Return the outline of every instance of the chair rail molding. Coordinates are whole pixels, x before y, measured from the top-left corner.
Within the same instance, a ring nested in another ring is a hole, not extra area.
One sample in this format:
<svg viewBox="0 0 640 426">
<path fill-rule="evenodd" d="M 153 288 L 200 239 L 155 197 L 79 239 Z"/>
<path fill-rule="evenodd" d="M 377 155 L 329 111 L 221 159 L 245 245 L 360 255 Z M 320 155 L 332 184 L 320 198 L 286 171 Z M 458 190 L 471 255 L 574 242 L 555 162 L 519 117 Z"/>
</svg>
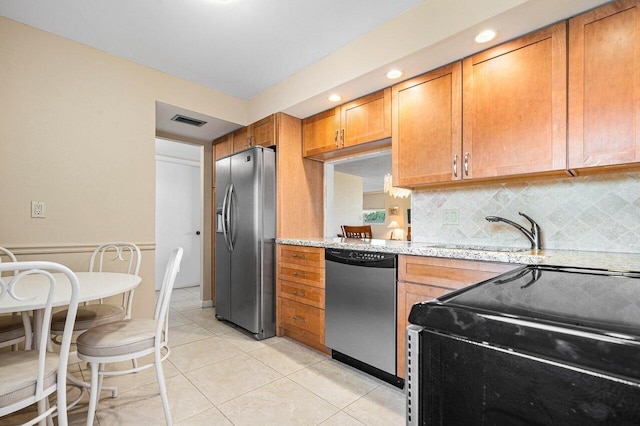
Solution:
<svg viewBox="0 0 640 426">
<path fill-rule="evenodd" d="M 65 243 L 53 244 L 49 243 L 45 244 L 3 244 L 3 246 L 10 250 L 16 255 L 29 255 L 52 254 L 79 253 L 92 253 L 97 246 L 104 243 L 104 240 L 99 242 L 89 243 Z M 156 248 L 156 242 L 132 242 L 135 244 L 143 251 L 154 251 Z"/>
</svg>

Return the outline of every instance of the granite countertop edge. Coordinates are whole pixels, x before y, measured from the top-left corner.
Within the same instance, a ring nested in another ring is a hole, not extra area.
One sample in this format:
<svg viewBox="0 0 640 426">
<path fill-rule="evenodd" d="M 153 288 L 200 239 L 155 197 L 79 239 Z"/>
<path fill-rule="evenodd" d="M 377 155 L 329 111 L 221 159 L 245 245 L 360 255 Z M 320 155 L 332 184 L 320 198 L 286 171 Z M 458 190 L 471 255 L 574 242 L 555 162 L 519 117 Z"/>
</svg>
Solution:
<svg viewBox="0 0 640 426">
<path fill-rule="evenodd" d="M 543 250 L 535 251 L 524 248 L 486 248 L 448 245 L 444 248 L 442 244 L 388 240 L 368 240 L 337 238 L 278 238 L 275 243 L 281 244 L 325 248 L 346 249 L 433 257 L 521 264 L 534 264 L 573 267 L 581 267 L 622 271 L 640 271 L 640 253 L 624 253 L 589 251 L 557 250 Z"/>
</svg>

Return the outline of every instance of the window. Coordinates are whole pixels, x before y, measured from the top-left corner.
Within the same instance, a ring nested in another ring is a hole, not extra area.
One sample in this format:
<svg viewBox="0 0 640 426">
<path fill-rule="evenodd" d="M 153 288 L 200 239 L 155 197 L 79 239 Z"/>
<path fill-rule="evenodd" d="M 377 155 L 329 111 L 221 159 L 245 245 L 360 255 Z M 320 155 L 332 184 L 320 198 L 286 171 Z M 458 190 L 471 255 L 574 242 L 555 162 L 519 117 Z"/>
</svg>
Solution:
<svg viewBox="0 0 640 426">
<path fill-rule="evenodd" d="M 385 209 L 368 209 L 363 211 L 363 224 L 385 224 Z"/>
</svg>

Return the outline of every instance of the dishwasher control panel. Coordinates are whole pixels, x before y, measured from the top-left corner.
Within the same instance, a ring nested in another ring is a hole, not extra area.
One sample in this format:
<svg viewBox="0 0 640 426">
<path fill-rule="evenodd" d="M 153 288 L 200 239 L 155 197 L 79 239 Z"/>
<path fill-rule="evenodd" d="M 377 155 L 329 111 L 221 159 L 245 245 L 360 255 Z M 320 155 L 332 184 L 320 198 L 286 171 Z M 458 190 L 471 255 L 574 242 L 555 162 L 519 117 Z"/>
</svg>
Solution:
<svg viewBox="0 0 640 426">
<path fill-rule="evenodd" d="M 368 266 L 381 267 L 395 267 L 397 255 L 392 253 L 386 253 L 362 251 L 335 249 L 325 249 L 325 259 L 329 261 L 333 261 L 341 263 L 354 264 L 360 264 Z"/>
</svg>

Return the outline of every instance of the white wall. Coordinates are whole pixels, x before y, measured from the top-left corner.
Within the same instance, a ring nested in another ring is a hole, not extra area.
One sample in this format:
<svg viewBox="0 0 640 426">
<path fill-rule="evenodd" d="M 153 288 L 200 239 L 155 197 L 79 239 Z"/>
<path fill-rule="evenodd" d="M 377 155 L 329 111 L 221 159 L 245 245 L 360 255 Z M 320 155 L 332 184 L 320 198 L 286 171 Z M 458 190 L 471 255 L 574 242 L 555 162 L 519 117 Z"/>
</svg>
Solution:
<svg viewBox="0 0 640 426">
<path fill-rule="evenodd" d="M 335 236 L 342 233 L 341 229 L 341 225 L 362 225 L 363 196 L 363 183 L 362 178 L 334 171 L 333 176 L 334 183 L 333 188 L 333 211 L 331 215 L 332 219 L 332 228 L 328 228 L 328 236 Z"/>
</svg>

